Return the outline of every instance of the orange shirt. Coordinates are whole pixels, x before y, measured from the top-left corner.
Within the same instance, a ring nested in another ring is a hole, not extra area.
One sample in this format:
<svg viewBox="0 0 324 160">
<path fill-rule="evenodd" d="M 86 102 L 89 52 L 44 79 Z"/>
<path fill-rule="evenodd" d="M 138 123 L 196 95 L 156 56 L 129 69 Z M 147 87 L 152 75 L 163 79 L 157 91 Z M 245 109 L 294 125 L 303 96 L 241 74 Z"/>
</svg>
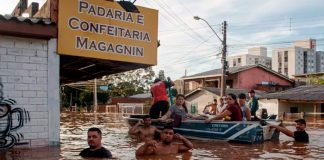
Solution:
<svg viewBox="0 0 324 160">
<path fill-rule="evenodd" d="M 166 85 L 164 81 L 159 81 L 159 82 L 152 84 L 151 89 L 152 97 L 153 95 L 154 104 L 159 101 L 168 101 L 169 99 L 169 98 L 166 91 Z"/>
</svg>

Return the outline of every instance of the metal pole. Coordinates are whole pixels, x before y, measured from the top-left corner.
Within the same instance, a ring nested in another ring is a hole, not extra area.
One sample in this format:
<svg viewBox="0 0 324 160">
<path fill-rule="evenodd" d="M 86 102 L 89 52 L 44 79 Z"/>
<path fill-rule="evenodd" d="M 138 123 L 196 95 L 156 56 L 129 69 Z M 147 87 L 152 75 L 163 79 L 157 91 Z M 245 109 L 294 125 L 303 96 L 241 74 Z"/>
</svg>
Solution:
<svg viewBox="0 0 324 160">
<path fill-rule="evenodd" d="M 226 71 L 227 67 L 226 54 L 227 50 L 226 37 L 227 24 L 226 21 L 224 21 L 223 26 L 223 35 L 222 46 L 223 44 L 222 52 L 222 56 L 221 60 L 222 64 L 222 68 L 221 83 L 221 96 L 222 98 L 225 94 L 226 84 Z"/>
<path fill-rule="evenodd" d="M 96 77 L 94 80 L 94 112 L 97 112 L 97 108 L 98 110 L 97 105 L 97 86 Z"/>
<path fill-rule="evenodd" d="M 214 33 L 217 37 L 222 43 L 223 48 L 222 49 L 222 56 L 221 61 L 222 65 L 221 84 L 221 90 L 220 95 L 221 97 L 225 95 L 226 85 L 226 75 L 227 65 L 226 56 L 227 48 L 226 39 L 227 25 L 226 21 L 224 21 L 222 30 L 223 32 L 223 40 L 220 38 L 216 32 L 206 20 L 197 16 L 192 17 L 196 20 L 203 20 L 209 27 Z"/>
</svg>

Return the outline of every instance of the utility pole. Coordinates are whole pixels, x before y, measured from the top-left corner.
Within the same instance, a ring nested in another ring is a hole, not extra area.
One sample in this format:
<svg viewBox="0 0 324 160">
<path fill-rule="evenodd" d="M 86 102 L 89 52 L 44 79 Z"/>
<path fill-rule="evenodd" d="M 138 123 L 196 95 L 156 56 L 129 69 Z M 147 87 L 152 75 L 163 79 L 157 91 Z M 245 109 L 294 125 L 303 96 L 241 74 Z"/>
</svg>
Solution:
<svg viewBox="0 0 324 160">
<path fill-rule="evenodd" d="M 94 82 L 94 112 L 97 112 L 98 108 L 97 103 L 97 82 L 95 77 Z"/>
<path fill-rule="evenodd" d="M 221 86 L 221 90 L 220 95 L 221 97 L 225 95 L 226 83 L 226 77 L 227 63 L 226 58 L 227 46 L 226 41 L 227 25 L 226 21 L 223 22 L 222 29 L 223 35 L 223 39 L 220 38 L 216 32 L 206 20 L 197 16 L 192 17 L 196 20 L 203 20 L 209 27 L 214 33 L 217 37 L 222 43 L 223 48 L 222 49 L 222 54 L 221 61 L 222 65 Z"/>
<path fill-rule="evenodd" d="M 222 47 L 223 45 L 222 52 L 222 56 L 221 60 L 222 64 L 222 68 L 221 83 L 221 96 L 222 98 L 225 94 L 226 84 L 226 74 L 227 66 L 226 55 L 227 49 L 226 38 L 227 28 L 227 24 L 225 20 L 223 23 L 222 30 L 223 34 Z"/>
</svg>

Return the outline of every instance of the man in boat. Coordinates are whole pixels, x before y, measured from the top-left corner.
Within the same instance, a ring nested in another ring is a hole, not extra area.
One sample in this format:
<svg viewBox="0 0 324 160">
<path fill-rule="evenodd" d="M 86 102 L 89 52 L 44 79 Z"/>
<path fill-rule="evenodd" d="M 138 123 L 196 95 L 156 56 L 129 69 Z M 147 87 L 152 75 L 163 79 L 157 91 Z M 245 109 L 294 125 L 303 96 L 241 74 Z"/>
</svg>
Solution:
<svg viewBox="0 0 324 160">
<path fill-rule="evenodd" d="M 131 128 L 130 128 L 128 133 L 134 135 L 138 135 L 141 141 L 153 140 L 154 139 L 154 135 L 160 132 L 155 126 L 151 126 L 151 118 L 147 115 L 148 116 L 144 116 L 143 119 L 139 120 L 138 123 Z"/>
<path fill-rule="evenodd" d="M 185 152 L 193 148 L 193 144 L 187 139 L 181 135 L 179 134 L 175 134 L 171 125 L 165 125 L 161 133 L 161 141 L 159 142 L 153 141 L 155 140 L 148 141 L 143 145 L 137 149 L 136 154 L 136 156 L 153 155 L 160 155 L 173 154 Z M 171 143 L 175 140 L 177 140 L 183 142 L 181 143 Z"/>
<path fill-rule="evenodd" d="M 238 95 L 238 102 L 240 107 L 242 111 L 242 115 L 243 121 L 250 121 L 251 119 L 251 113 L 250 109 L 246 106 L 246 95 L 243 93 L 242 93 Z"/>
<path fill-rule="evenodd" d="M 101 139 L 102 141 L 102 133 L 100 129 L 98 128 L 92 127 L 94 128 L 89 128 L 87 134 L 87 139 L 89 147 L 81 151 L 79 155 L 82 157 L 87 158 L 112 158 L 112 155 L 110 151 L 103 147 L 102 146 Z"/>
<path fill-rule="evenodd" d="M 206 105 L 203 111 L 204 115 L 205 114 L 215 115 L 217 110 L 217 99 L 215 99 L 214 98 L 213 103 Z"/>
<path fill-rule="evenodd" d="M 288 136 L 294 138 L 296 142 L 309 142 L 309 137 L 305 130 L 306 128 L 306 121 L 303 119 L 299 119 L 295 121 L 296 123 L 296 131 L 291 131 L 284 127 L 276 125 L 270 125 L 270 129 L 274 128 Z"/>
<path fill-rule="evenodd" d="M 226 109 L 223 112 L 219 114 L 212 118 L 210 118 L 205 120 L 205 123 L 209 123 L 214 120 L 218 120 L 229 117 L 229 120 L 232 121 L 242 121 L 242 113 L 238 103 L 237 104 L 236 95 L 229 93 L 226 97 L 228 107 L 227 105 Z"/>
<path fill-rule="evenodd" d="M 168 79 L 170 81 L 163 81 L 158 78 L 157 77 L 151 87 L 151 92 L 153 99 L 153 104 L 149 112 L 150 116 L 152 119 L 156 119 L 160 117 L 160 112 L 162 113 L 161 117 L 162 116 L 168 111 L 169 107 L 169 97 L 168 97 L 166 89 L 174 85 L 174 82 L 170 80 L 169 76 Z"/>
<path fill-rule="evenodd" d="M 219 99 L 219 104 L 217 105 L 216 114 L 216 115 L 222 113 L 225 109 L 227 107 L 226 100 L 226 96 L 224 96 Z"/>
<path fill-rule="evenodd" d="M 254 120 L 258 120 L 258 118 L 256 116 L 256 112 L 259 108 L 258 100 L 255 96 L 255 91 L 253 90 L 251 90 L 248 92 L 250 99 L 248 103 L 248 107 L 250 108 L 251 112 L 251 116 L 252 118 L 250 119 Z"/>
</svg>

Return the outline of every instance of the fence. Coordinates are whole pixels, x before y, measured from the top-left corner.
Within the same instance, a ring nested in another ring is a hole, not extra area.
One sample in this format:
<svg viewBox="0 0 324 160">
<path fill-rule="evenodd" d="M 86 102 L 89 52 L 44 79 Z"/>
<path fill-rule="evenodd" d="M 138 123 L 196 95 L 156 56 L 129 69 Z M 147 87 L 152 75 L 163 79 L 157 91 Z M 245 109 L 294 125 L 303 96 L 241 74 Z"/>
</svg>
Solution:
<svg viewBox="0 0 324 160">
<path fill-rule="evenodd" d="M 314 123 L 324 123 L 324 113 L 322 112 L 316 112 L 318 113 L 312 112 L 308 112 L 304 113 L 303 112 L 299 113 L 284 113 L 280 118 L 285 121 L 293 121 L 297 119 L 302 118 L 306 120 L 307 122 Z"/>
<path fill-rule="evenodd" d="M 124 114 L 143 114 L 144 112 L 144 104 L 142 103 L 117 103 L 118 108 L 118 112 Z"/>
</svg>

